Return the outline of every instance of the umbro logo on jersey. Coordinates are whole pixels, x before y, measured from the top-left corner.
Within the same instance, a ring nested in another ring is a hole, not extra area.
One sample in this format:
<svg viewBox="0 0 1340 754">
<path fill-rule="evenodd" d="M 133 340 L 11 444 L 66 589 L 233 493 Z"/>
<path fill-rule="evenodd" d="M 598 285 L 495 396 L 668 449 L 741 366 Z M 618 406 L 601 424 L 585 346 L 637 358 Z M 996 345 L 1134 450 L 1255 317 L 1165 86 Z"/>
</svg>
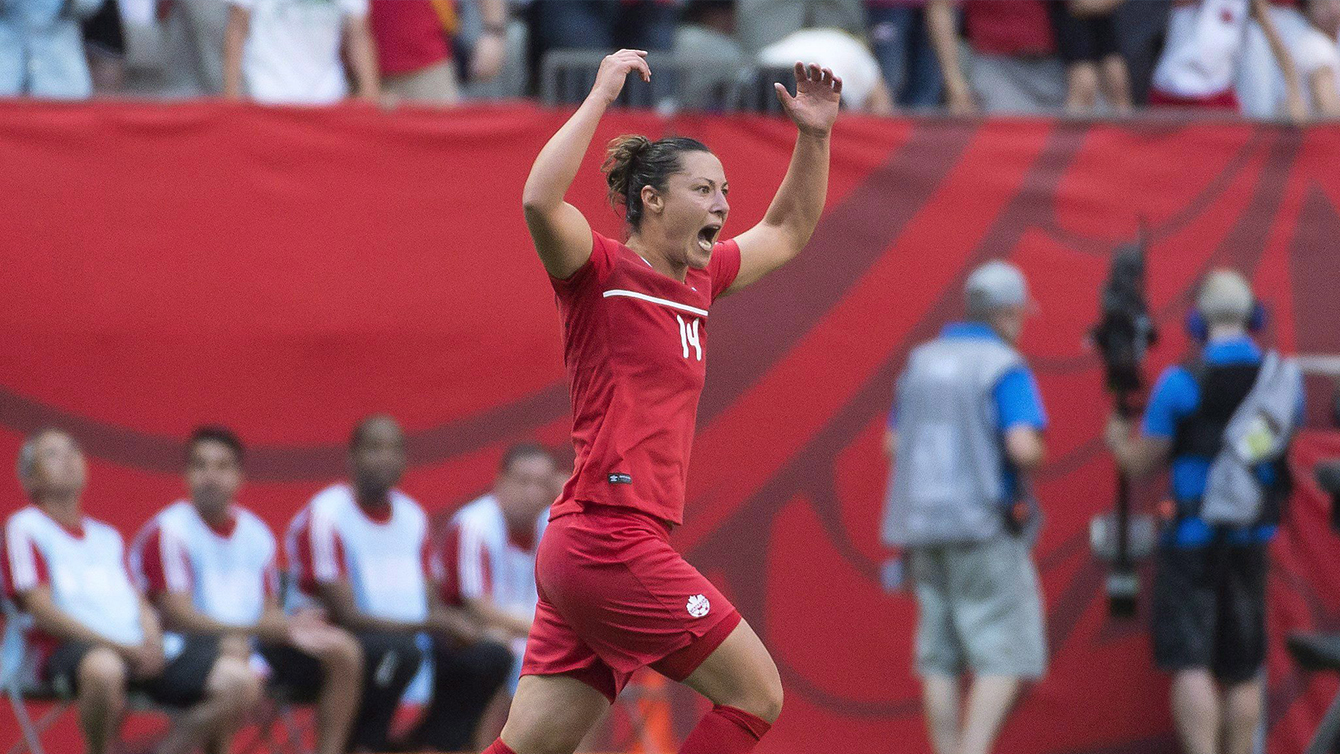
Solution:
<svg viewBox="0 0 1340 754">
<path fill-rule="evenodd" d="M 704 595 L 700 594 L 689 598 L 687 602 L 686 608 L 690 615 L 695 618 L 700 618 L 706 616 L 710 610 L 710 602 Z"/>
<path fill-rule="evenodd" d="M 631 475 L 624 473 L 613 473 L 608 475 L 608 482 L 611 484 L 632 484 L 632 480 Z"/>
</svg>

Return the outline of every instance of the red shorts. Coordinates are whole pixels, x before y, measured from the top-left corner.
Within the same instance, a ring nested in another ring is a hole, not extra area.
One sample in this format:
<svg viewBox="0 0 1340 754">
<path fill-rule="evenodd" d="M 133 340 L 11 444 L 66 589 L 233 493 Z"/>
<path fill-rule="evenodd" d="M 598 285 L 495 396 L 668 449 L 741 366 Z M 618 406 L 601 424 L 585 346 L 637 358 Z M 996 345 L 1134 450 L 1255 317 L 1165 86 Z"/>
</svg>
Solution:
<svg viewBox="0 0 1340 754">
<path fill-rule="evenodd" d="M 1188 97 L 1164 92 L 1157 89 L 1151 89 L 1149 96 L 1149 105 L 1153 107 L 1170 107 L 1193 108 L 1211 110 L 1225 110 L 1238 111 L 1241 107 L 1234 91 L 1230 89 L 1219 94 L 1200 97 Z"/>
<path fill-rule="evenodd" d="M 741 616 L 731 603 L 668 543 L 669 526 L 646 514 L 630 509 L 586 504 L 581 512 L 561 516 L 550 521 L 537 550 L 536 573 L 539 600 L 526 648 L 521 675 L 570 675 L 592 686 L 613 701 L 635 671 L 647 665 L 676 681 L 684 680 L 711 654 L 740 622 Z"/>
</svg>

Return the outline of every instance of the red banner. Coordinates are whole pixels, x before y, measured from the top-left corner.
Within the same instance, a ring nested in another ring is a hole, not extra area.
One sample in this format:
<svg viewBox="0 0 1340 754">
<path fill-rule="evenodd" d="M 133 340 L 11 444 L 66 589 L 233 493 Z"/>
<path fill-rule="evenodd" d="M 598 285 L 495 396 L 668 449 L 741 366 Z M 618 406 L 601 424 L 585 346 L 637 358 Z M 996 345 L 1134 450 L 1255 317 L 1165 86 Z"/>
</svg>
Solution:
<svg viewBox="0 0 1340 754">
<path fill-rule="evenodd" d="M 1009 257 L 1026 271 L 1041 308 L 1022 338 L 1053 421 L 1040 493 L 1050 521 L 1037 548 L 1047 598 L 1051 669 L 1007 722 L 1001 752 L 1173 752 L 1166 677 L 1153 669 L 1145 622 L 1112 622 L 1105 613 L 1101 568 L 1087 552 L 1087 520 L 1113 503 L 1113 469 L 1097 438 L 1108 410 L 1098 358 L 1084 344 L 1111 249 L 1143 228 L 1151 242 L 1150 291 L 1164 338 L 1153 354 L 1153 370 L 1183 358 L 1189 344 L 1179 325 L 1196 278 L 1211 266 L 1232 265 L 1248 273 L 1272 313 L 1269 339 L 1287 350 L 1340 350 L 1333 244 L 1340 235 L 1340 130 L 1162 122 L 1114 125 L 1043 121 L 884 121 L 847 117 L 835 130 L 829 207 L 809 249 L 795 263 L 714 310 L 711 361 L 690 478 L 687 520 L 673 540 L 728 593 L 773 650 L 787 688 L 786 709 L 761 752 L 928 750 L 910 663 L 915 610 L 910 597 L 880 590 L 877 527 L 887 470 L 879 446 L 895 374 L 911 346 L 957 315 L 966 272 L 986 258 Z M 47 423 L 71 428 L 91 456 L 86 510 L 129 533 L 181 493 L 181 442 L 195 424 L 220 421 L 237 429 L 251 446 L 245 503 L 279 529 L 312 493 L 344 472 L 345 438 L 358 417 L 387 410 L 408 427 L 412 467 L 403 486 L 434 511 L 447 511 L 488 487 L 502 447 L 523 437 L 561 443 L 568 421 L 554 299 L 521 222 L 520 191 L 532 159 L 565 114 L 522 107 L 419 111 L 263 109 L 244 105 L 52 105 L 0 104 L 0 301 L 0 457 L 13 458 L 24 433 Z M 1340 630 L 1340 544 L 1326 527 L 1325 499 L 1306 481 L 1276 546 L 1271 582 L 1270 741 L 1276 751 L 1301 752 L 1336 683 L 1297 674 L 1283 649 L 1284 633 L 1298 628 Z M 778 119 L 618 113 L 603 122 L 597 144 L 622 132 L 695 135 L 720 154 L 733 187 L 729 235 L 759 220 L 786 168 L 794 129 Z M 593 148 L 570 196 L 599 230 L 617 235 Z M 1315 394 L 1312 427 L 1295 454 L 1302 479 L 1319 456 L 1340 451 Z M 24 504 L 16 480 L 0 480 L 7 511 Z M 2 716 L 0 745 L 17 738 L 12 717 Z"/>
</svg>

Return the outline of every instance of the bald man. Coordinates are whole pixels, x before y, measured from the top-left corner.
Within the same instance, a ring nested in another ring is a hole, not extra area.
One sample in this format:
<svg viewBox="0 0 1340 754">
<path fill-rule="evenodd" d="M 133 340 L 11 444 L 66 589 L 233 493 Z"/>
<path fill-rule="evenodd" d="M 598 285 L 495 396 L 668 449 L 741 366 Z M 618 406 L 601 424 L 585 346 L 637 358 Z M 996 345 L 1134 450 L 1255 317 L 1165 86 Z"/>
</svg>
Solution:
<svg viewBox="0 0 1340 754">
<path fill-rule="evenodd" d="M 424 715 L 434 724 L 415 728 L 435 734 L 409 743 L 416 749 L 458 750 L 470 746 L 473 730 L 493 695 L 505 680 L 512 664 L 511 652 L 498 644 L 480 641 L 478 629 L 460 610 L 442 605 L 429 565 L 429 524 L 422 506 L 396 487 L 406 468 L 405 436 L 399 425 L 390 417 L 377 414 L 357 424 L 350 439 L 350 482 L 332 485 L 316 495 L 290 526 L 286 544 L 296 584 L 305 597 L 324 608 L 332 621 L 357 635 L 364 650 L 367 684 L 351 739 L 354 749 L 387 750 L 387 732 L 403 692 L 417 672 L 424 656 L 417 641 L 420 635 L 431 637 L 435 683 L 432 702 Z"/>
<path fill-rule="evenodd" d="M 60 693 L 74 695 L 88 751 L 97 754 L 119 749 L 119 732 L 131 688 L 143 691 L 158 703 L 181 709 L 158 752 L 176 754 L 204 748 L 211 752 L 228 752 L 230 737 L 260 697 L 262 684 L 243 659 L 220 655 L 216 639 L 194 636 L 165 646 L 158 616 L 135 588 L 124 566 L 124 541 L 116 529 L 85 514 L 81 502 L 88 472 L 82 451 L 70 435 L 56 428 L 36 431 L 26 439 L 19 453 L 17 474 L 32 504 L 13 514 L 5 524 L 4 568 L 9 597 L 34 620 L 28 639 L 31 666 Z"/>
</svg>

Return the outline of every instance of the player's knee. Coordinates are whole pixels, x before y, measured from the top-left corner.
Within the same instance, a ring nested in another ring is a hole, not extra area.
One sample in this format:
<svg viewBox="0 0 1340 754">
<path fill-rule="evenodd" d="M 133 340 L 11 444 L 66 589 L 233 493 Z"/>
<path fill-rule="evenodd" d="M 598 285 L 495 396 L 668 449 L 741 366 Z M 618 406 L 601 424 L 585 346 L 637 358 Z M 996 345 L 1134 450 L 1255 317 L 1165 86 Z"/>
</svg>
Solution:
<svg viewBox="0 0 1340 754">
<path fill-rule="evenodd" d="M 231 712 L 239 714 L 254 707 L 260 700 L 262 693 L 262 683 L 260 677 L 251 668 L 248 663 L 231 656 L 224 656 L 217 660 L 209 678 L 208 691 L 214 697 L 224 702 Z"/>
<path fill-rule="evenodd" d="M 731 706 L 735 706 L 771 724 L 779 717 L 782 708 L 784 693 L 779 673 L 774 662 L 769 657 L 766 665 L 758 668 L 749 678 L 739 703 Z"/>
<path fill-rule="evenodd" d="M 90 696 L 112 703 L 124 699 L 128 673 L 124 660 L 110 649 L 98 648 L 88 652 L 80 662 L 77 673 L 81 696 Z"/>
<path fill-rule="evenodd" d="M 336 640 L 332 641 L 319 652 L 317 659 L 327 674 L 336 674 L 347 677 L 353 675 L 361 676 L 364 660 L 362 648 L 356 639 L 352 635 L 343 634 Z"/>
<path fill-rule="evenodd" d="M 780 678 L 774 666 L 770 677 L 761 687 L 757 702 L 758 709 L 749 711 L 756 716 L 764 720 L 770 724 L 776 721 L 782 710 L 784 693 Z"/>
<path fill-rule="evenodd" d="M 250 642 L 246 637 L 235 635 L 226 635 L 219 638 L 218 651 L 219 655 L 240 659 L 245 661 L 249 659 L 252 652 L 252 647 Z"/>
</svg>

